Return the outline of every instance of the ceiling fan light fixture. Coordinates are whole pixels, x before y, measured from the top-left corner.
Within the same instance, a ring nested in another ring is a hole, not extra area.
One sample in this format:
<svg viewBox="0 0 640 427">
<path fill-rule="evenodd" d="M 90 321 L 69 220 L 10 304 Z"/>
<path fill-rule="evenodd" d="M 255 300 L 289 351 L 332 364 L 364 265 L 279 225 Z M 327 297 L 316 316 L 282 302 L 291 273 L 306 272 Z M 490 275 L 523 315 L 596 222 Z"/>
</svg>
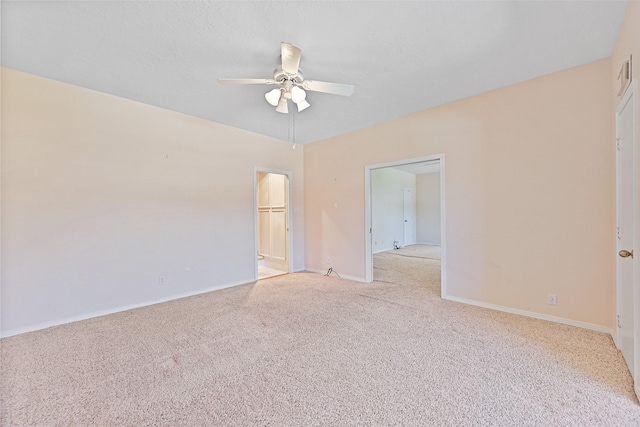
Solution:
<svg viewBox="0 0 640 427">
<path fill-rule="evenodd" d="M 296 103 L 298 110 L 298 112 L 300 112 L 304 110 L 309 107 L 310 107 L 310 105 L 307 101 L 303 99 L 302 101 Z"/>
<path fill-rule="evenodd" d="M 306 101 L 306 92 L 301 88 L 295 85 L 291 90 L 291 98 L 294 103 L 296 103 L 299 112 L 303 111 L 311 105 Z"/>
<path fill-rule="evenodd" d="M 265 94 L 265 98 L 269 103 L 270 104 L 274 106 L 277 106 L 281 97 L 281 89 L 277 88 L 278 89 L 274 89 L 269 92 Z"/>
<path fill-rule="evenodd" d="M 292 100 L 296 103 L 298 103 L 305 100 L 306 96 L 306 92 L 298 86 L 294 86 L 291 90 Z"/>
<path fill-rule="evenodd" d="M 286 114 L 288 113 L 288 103 L 286 98 L 285 97 L 281 97 L 277 105 L 276 110 L 278 112 Z"/>
<path fill-rule="evenodd" d="M 306 100 L 306 91 L 310 91 L 347 96 L 353 95 L 354 87 L 350 85 L 318 81 L 306 80 L 299 68 L 302 51 L 298 46 L 283 42 L 281 46 L 281 65 L 274 70 L 272 78 L 264 79 L 247 78 L 235 79 L 219 78 L 218 82 L 222 84 L 233 84 L 250 85 L 257 84 L 278 85 L 279 87 L 266 93 L 265 98 L 269 104 L 276 107 L 277 112 L 288 114 L 288 100 L 291 99 L 296 105 L 299 112 L 307 109 L 310 105 Z"/>
</svg>

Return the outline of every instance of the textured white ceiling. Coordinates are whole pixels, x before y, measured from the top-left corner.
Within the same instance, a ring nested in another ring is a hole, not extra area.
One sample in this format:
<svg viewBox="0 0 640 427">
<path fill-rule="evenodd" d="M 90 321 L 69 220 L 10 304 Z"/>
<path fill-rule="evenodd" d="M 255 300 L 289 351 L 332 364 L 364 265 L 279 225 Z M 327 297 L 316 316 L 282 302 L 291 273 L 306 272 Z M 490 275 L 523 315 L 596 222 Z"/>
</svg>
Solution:
<svg viewBox="0 0 640 427">
<path fill-rule="evenodd" d="M 529 79 L 610 56 L 627 7 L 627 1 L 438 1 L 242 2 L 54 1 L 32 2 L 1 1 L 1 61 L 3 66 L 116 95 L 286 140 L 289 117 L 276 112 L 262 96 L 272 87 L 218 85 L 216 78 L 268 78 L 279 63 L 280 41 L 292 42 L 303 49 L 301 68 L 308 79 L 354 84 L 355 95 L 348 97 L 309 92 L 307 99 L 313 106 L 296 116 L 296 138 L 299 143 L 312 142 Z"/>
</svg>

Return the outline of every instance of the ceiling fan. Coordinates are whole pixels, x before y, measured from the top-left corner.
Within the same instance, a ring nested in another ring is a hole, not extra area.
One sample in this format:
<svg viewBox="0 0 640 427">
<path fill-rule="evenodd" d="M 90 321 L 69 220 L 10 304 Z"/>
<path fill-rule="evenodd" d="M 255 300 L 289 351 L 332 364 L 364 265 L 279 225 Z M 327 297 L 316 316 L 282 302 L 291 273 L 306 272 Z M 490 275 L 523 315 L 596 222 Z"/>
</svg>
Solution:
<svg viewBox="0 0 640 427">
<path fill-rule="evenodd" d="M 354 86 L 345 84 L 333 83 L 319 81 L 305 80 L 299 67 L 302 50 L 293 44 L 281 42 L 281 66 L 275 69 L 272 78 L 268 79 L 233 79 L 219 78 L 218 82 L 222 84 L 255 84 L 278 85 L 279 87 L 266 93 L 265 98 L 270 104 L 276 107 L 276 111 L 283 113 L 288 113 L 288 100 L 292 100 L 297 106 L 298 112 L 302 111 L 310 106 L 306 99 L 306 90 L 346 96 L 352 95 L 354 91 Z"/>
</svg>

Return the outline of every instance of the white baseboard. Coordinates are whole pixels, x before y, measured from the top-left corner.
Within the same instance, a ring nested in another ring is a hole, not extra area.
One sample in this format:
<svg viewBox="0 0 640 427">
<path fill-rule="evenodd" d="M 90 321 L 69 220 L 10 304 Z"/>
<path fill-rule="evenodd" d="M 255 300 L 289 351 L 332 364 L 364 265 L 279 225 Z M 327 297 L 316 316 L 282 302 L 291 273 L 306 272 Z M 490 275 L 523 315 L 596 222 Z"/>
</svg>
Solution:
<svg viewBox="0 0 640 427">
<path fill-rule="evenodd" d="M 440 243 L 430 242 L 418 242 L 415 244 L 425 245 L 436 246 L 440 247 L 441 245 Z"/>
<path fill-rule="evenodd" d="M 442 299 L 472 305 L 495 310 L 524 316 L 558 323 L 582 328 L 609 334 L 615 340 L 615 333 L 610 329 L 602 326 L 584 322 L 576 321 L 559 317 L 539 313 L 491 304 L 469 299 L 450 296 L 448 296 Z"/>
<path fill-rule="evenodd" d="M 171 301 L 223 289 L 254 282 L 256 280 L 247 280 L 224 284 L 215 286 L 195 291 L 188 292 L 154 300 L 112 308 L 111 309 L 101 310 L 67 318 L 42 323 L 25 327 L 8 330 L 1 333 L 0 338 L 4 338 L 12 336 L 35 331 L 61 325 L 94 318 L 125 311 Z"/>
<path fill-rule="evenodd" d="M 338 272 L 336 271 L 340 276 L 340 278 L 346 279 L 359 282 L 366 283 L 367 283 L 364 278 L 346 275 Z M 305 271 L 325 275 L 327 271 L 323 271 L 309 268 L 305 268 Z M 333 277 L 338 277 L 336 276 L 330 276 Z"/>
<path fill-rule="evenodd" d="M 9 330 L 5 331 L 0 334 L 0 338 L 4 338 L 47 328 L 89 319 L 157 304 L 206 293 L 254 282 L 256 280 L 248 280 L 219 285 L 195 291 L 188 292 L 154 300 L 112 308 L 111 309 L 101 310 L 67 318 Z M 554 322 L 610 334 L 615 342 L 616 338 L 615 333 L 608 328 L 590 323 L 576 321 L 559 317 L 511 308 L 458 297 L 449 296 L 442 298 L 447 300 L 520 315 Z M 363 283 L 367 283 L 364 278 L 337 273 L 343 278 Z M 298 272 L 306 271 L 324 275 L 327 272 L 310 268 L 293 271 Z M 640 399 L 640 388 L 636 384 L 635 391 Z"/>
<path fill-rule="evenodd" d="M 634 388 L 636 396 L 640 401 L 640 386 L 639 384 L 635 384 Z"/>
<path fill-rule="evenodd" d="M 394 250 L 394 247 L 389 247 L 387 248 L 381 249 L 377 249 L 371 253 L 375 254 L 388 251 Z"/>
</svg>

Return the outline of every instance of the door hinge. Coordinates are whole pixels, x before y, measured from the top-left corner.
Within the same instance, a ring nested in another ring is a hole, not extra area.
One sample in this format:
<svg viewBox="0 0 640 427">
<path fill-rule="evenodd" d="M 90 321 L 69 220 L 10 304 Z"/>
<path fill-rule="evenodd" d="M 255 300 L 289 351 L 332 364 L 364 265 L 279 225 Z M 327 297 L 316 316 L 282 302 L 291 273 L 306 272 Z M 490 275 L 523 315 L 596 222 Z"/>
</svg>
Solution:
<svg viewBox="0 0 640 427">
<path fill-rule="evenodd" d="M 622 235 L 620 229 L 622 227 L 617 226 L 619 227 L 616 227 L 617 231 L 617 238 L 618 240 L 622 239 Z"/>
<path fill-rule="evenodd" d="M 616 148 L 618 151 L 622 150 L 622 138 L 616 138 Z"/>
<path fill-rule="evenodd" d="M 617 317 L 617 327 L 619 328 L 623 327 L 621 326 L 620 317 L 621 317 L 619 314 L 615 317 Z"/>
</svg>

